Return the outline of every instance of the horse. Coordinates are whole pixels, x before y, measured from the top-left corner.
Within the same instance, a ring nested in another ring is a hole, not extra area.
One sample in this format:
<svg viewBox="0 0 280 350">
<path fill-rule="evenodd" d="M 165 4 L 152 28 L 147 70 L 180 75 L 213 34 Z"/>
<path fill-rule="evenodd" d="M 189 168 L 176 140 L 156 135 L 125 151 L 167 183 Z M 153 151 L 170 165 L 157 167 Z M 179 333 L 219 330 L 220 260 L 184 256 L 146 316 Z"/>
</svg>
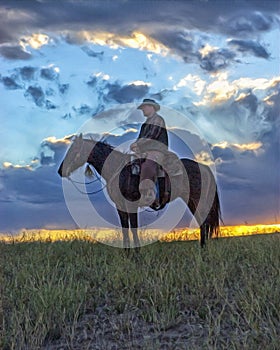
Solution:
<svg viewBox="0 0 280 350">
<path fill-rule="evenodd" d="M 96 171 L 106 182 L 108 194 L 116 207 L 122 229 L 123 248 L 131 248 L 129 233 L 129 228 L 132 233 L 134 247 L 140 247 L 140 241 L 138 235 L 138 219 L 139 199 L 141 195 L 139 191 L 139 175 L 132 175 L 131 166 L 131 155 L 121 152 L 106 142 L 85 138 L 84 139 L 82 134 L 75 136 L 58 170 L 59 176 L 70 179 L 71 174 L 86 163 L 92 165 Z M 172 201 L 177 198 L 181 198 L 189 208 L 200 228 L 200 246 L 204 247 L 207 239 L 211 238 L 219 233 L 219 225 L 221 217 L 220 204 L 215 178 L 211 170 L 208 166 L 187 158 L 178 158 L 182 165 L 184 171 L 181 175 L 181 181 L 178 181 L 179 177 L 174 176 L 173 183 L 172 194 L 164 205 Z M 156 209 L 151 203 L 150 208 Z"/>
</svg>

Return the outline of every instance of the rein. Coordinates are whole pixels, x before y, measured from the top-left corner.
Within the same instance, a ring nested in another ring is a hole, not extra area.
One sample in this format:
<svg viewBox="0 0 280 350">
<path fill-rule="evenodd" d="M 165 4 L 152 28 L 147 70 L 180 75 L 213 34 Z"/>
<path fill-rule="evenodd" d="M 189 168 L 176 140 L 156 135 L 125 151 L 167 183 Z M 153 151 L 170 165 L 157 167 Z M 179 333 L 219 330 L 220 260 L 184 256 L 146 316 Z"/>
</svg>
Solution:
<svg viewBox="0 0 280 350">
<path fill-rule="evenodd" d="M 97 194 L 105 189 L 107 185 L 102 183 L 102 179 L 101 178 L 95 169 L 94 170 L 96 179 L 92 180 L 94 181 L 85 182 L 87 183 L 74 180 L 69 177 L 68 178 L 69 180 L 79 193 L 87 195 L 92 195 Z M 80 188 L 76 185 L 78 184 L 82 184 L 87 185 L 95 183 L 97 181 L 98 181 L 104 186 L 100 189 L 95 191 L 87 192 L 85 192 L 79 189 Z"/>
<path fill-rule="evenodd" d="M 68 177 L 68 179 L 70 179 L 72 183 L 78 184 L 82 184 L 87 185 L 92 184 L 99 180 L 100 179 L 96 179 L 92 181 L 86 182 L 79 181 L 71 179 Z"/>
</svg>

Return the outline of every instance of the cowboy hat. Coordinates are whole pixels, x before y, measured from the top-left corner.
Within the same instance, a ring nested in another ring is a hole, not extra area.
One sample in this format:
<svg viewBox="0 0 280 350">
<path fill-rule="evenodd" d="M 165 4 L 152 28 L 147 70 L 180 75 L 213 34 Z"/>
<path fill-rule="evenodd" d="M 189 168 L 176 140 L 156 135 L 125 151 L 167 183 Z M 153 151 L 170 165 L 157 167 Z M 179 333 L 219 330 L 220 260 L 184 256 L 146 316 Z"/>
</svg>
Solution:
<svg viewBox="0 0 280 350">
<path fill-rule="evenodd" d="M 142 103 L 137 107 L 137 109 L 141 109 L 142 106 L 147 105 L 152 105 L 155 109 L 157 112 L 160 108 L 160 106 L 155 100 L 151 99 L 144 99 Z"/>
</svg>

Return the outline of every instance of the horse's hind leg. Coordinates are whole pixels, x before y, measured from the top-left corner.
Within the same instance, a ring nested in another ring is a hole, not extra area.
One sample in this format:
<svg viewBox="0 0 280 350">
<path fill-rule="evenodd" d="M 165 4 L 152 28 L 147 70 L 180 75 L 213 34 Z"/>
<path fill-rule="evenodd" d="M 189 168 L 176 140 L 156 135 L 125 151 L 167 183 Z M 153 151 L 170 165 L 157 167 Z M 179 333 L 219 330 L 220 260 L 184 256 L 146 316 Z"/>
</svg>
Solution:
<svg viewBox="0 0 280 350">
<path fill-rule="evenodd" d="M 209 235 L 209 225 L 208 225 L 204 222 L 202 222 L 201 214 L 197 209 L 198 205 L 197 204 L 194 200 L 189 199 L 189 200 L 184 199 L 184 196 L 183 198 L 184 200 L 188 206 L 191 212 L 195 218 L 200 228 L 200 245 L 202 249 L 205 245 Z"/>
<path fill-rule="evenodd" d="M 130 225 L 133 236 L 134 246 L 137 250 L 138 252 L 140 248 L 140 241 L 138 235 L 138 217 L 137 210 L 136 212 L 130 213 L 129 214 Z"/>
<path fill-rule="evenodd" d="M 128 234 L 129 226 L 129 217 L 128 213 L 124 212 L 125 211 L 118 210 L 118 215 L 119 215 L 122 228 L 123 240 L 123 247 L 126 249 L 130 248 L 129 233 Z"/>
<path fill-rule="evenodd" d="M 200 227 L 200 242 L 201 248 L 205 247 L 206 243 L 206 242 L 210 237 L 209 238 L 210 234 L 209 236 L 210 231 L 210 227 L 207 223 L 203 223 Z"/>
</svg>

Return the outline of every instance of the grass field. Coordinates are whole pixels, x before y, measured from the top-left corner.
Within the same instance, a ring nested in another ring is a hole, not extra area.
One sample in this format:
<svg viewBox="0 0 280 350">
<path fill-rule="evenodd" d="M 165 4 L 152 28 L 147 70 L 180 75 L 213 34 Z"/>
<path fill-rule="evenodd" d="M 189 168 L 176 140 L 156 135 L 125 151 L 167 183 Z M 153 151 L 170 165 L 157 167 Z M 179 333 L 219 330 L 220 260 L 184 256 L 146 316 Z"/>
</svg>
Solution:
<svg viewBox="0 0 280 350">
<path fill-rule="evenodd" d="M 122 349 L 175 349 L 279 349 L 280 337 L 280 234 L 227 238 L 210 241 L 204 251 L 200 250 L 198 241 L 182 242 L 159 242 L 143 247 L 139 255 L 131 253 L 128 258 L 122 249 L 85 241 L 31 242 L 9 244 L 0 243 L 1 274 L 0 278 L 1 288 L 0 315 L 2 320 L 0 348 L 4 350 L 67 349 Z"/>
</svg>

